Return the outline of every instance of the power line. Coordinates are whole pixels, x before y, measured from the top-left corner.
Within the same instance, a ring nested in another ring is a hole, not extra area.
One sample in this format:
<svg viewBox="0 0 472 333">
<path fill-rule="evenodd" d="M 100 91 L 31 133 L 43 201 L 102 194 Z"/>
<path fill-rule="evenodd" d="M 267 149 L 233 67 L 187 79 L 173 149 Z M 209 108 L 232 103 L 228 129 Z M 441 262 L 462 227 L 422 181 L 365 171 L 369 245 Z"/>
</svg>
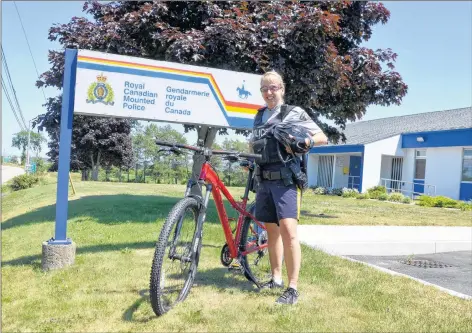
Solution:
<svg viewBox="0 0 472 333">
<path fill-rule="evenodd" d="M 26 40 L 31 57 L 33 61 L 34 66 L 37 74 L 38 80 L 40 76 L 34 59 L 29 42 L 27 36 L 26 32 L 24 28 L 18 8 L 16 4 L 16 1 L 13 1 L 18 15 L 23 32 Z M 45 100 L 47 103 L 47 98 L 46 98 L 43 86 L 41 86 L 42 92 Z"/>
<path fill-rule="evenodd" d="M 16 91 L 14 88 L 12 80 L 10 74 L 5 54 L 4 55 L 3 47 L 1 47 L 2 55 L 2 63 L 4 67 L 8 83 L 9 83 L 11 91 L 13 92 L 13 95 L 16 106 L 19 111 L 24 126 L 26 127 L 26 123 L 20 108 L 19 102 L 16 95 Z"/>
<path fill-rule="evenodd" d="M 14 107 L 14 106 L 11 100 L 9 93 L 5 87 L 5 83 L 3 79 L 3 74 L 1 79 L 2 81 L 2 87 L 5 94 L 15 117 L 21 129 L 21 130 L 25 130 L 24 129 L 23 125 L 19 119 Z"/>
<path fill-rule="evenodd" d="M 13 93 L 14 100 L 18 110 L 20 116 L 23 122 L 24 127 L 28 128 L 27 127 L 29 126 L 26 126 L 26 122 L 22 113 L 16 93 L 16 91 L 14 88 L 12 80 L 10 74 L 7 62 L 6 57 L 3 50 L 3 46 L 1 46 L 2 56 L 2 64 L 4 65 L 5 71 L 7 74 L 7 80 Z"/>
<path fill-rule="evenodd" d="M 1 80 L 2 82 L 2 87 L 5 94 L 15 117 L 19 125 L 21 130 L 25 130 L 20 120 L 19 119 L 14 106 L 12 102 L 8 91 L 5 87 L 6 86 L 3 77 L 3 72 L 2 74 Z"/>
</svg>

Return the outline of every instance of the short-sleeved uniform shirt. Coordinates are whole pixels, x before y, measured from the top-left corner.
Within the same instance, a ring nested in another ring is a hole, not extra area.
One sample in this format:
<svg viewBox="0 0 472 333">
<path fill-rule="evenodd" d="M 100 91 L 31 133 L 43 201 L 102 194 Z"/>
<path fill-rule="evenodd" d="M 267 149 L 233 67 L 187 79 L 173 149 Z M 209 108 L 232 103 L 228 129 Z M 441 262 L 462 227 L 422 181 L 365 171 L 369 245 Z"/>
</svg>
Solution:
<svg viewBox="0 0 472 333">
<path fill-rule="evenodd" d="M 266 223 L 275 223 L 279 224 L 280 219 L 290 218 L 299 219 L 301 200 L 301 190 L 294 184 L 286 186 L 282 180 L 267 180 L 263 179 L 259 184 L 256 194 L 256 206 L 255 217 L 260 221 Z M 302 108 L 294 107 L 281 122 L 294 124 L 305 127 L 313 135 L 322 131 L 310 118 Z M 273 109 L 265 108 L 262 118 L 263 123 L 270 120 L 280 112 L 281 106 L 279 105 Z M 265 170 L 278 171 L 283 165 L 282 163 L 263 167 Z"/>
</svg>

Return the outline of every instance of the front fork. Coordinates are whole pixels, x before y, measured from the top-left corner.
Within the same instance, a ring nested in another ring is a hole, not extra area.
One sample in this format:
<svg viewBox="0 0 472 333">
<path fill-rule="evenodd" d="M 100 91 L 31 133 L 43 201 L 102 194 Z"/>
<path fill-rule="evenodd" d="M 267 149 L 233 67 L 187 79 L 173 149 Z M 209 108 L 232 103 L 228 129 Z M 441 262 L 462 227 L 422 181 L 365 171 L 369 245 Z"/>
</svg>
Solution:
<svg viewBox="0 0 472 333">
<path fill-rule="evenodd" d="M 203 200 L 199 197 L 197 197 L 200 206 L 199 209 L 199 214 L 197 218 L 197 222 L 196 231 L 193 238 L 192 243 L 192 250 L 190 258 L 193 262 L 199 254 L 199 249 L 201 244 L 203 233 L 203 226 L 206 216 L 206 212 L 211 192 L 212 192 L 212 184 L 204 184 L 204 181 L 201 180 L 197 182 L 201 189 L 204 185 L 206 189 L 205 195 Z M 185 195 L 188 196 L 190 195 L 190 190 L 193 185 L 190 180 Z"/>
<path fill-rule="evenodd" d="M 199 204 L 199 214 L 197 218 L 197 222 L 196 231 L 194 234 L 192 241 L 191 249 L 187 256 L 176 255 L 176 247 L 181 231 L 185 214 L 180 218 L 175 229 L 173 240 L 173 244 L 169 252 L 169 258 L 176 259 L 187 262 L 190 262 L 194 260 L 197 253 L 198 247 L 201 241 L 203 232 L 203 224 L 205 220 L 206 216 L 206 210 L 208 206 L 209 197 L 211 193 L 212 189 L 212 185 L 210 184 L 205 185 L 206 189 L 205 197 L 202 204 L 201 197 L 196 197 Z M 192 180 L 189 180 L 185 193 L 185 197 L 189 197 L 192 186 L 196 185 L 198 183 Z M 203 185 L 203 182 L 199 182 L 199 186 Z"/>
</svg>

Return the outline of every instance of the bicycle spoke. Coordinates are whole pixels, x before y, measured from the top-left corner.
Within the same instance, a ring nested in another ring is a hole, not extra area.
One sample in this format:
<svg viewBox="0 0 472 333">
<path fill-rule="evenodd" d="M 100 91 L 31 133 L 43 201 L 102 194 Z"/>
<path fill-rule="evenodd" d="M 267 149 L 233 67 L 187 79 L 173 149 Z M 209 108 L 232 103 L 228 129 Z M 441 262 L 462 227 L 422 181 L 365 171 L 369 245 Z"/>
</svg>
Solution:
<svg viewBox="0 0 472 333">
<path fill-rule="evenodd" d="M 166 220 L 157 245 L 151 273 L 151 282 L 150 286 L 151 300 L 154 312 L 158 315 L 165 313 L 177 303 L 184 299 L 188 293 L 193 282 L 197 265 L 198 256 L 192 248 L 193 240 L 197 230 L 198 209 L 198 205 L 195 199 L 187 198 L 179 202 L 173 209 Z"/>
<path fill-rule="evenodd" d="M 250 273 L 245 276 L 250 280 L 254 279 L 259 283 L 263 283 L 271 278 L 271 269 L 267 245 L 267 231 L 258 226 L 256 222 L 247 218 L 243 230 L 243 236 L 241 240 L 244 244 L 243 259 L 244 257 L 245 264 Z"/>
</svg>

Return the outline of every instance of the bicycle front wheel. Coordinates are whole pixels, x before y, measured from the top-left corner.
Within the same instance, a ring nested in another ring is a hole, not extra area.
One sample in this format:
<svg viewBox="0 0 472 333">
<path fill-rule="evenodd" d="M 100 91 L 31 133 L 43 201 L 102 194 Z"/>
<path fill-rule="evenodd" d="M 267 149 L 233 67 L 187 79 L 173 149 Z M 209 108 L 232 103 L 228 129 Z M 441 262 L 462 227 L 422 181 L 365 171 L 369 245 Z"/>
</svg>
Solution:
<svg viewBox="0 0 472 333">
<path fill-rule="evenodd" d="M 179 302 L 185 300 L 192 286 L 197 270 L 201 247 L 201 234 L 198 230 L 199 205 L 196 199 L 191 197 L 186 197 L 178 202 L 173 208 L 169 214 L 164 224 L 157 242 L 151 271 L 150 284 L 150 298 L 153 310 L 156 315 L 160 316 L 167 312 Z"/>
</svg>

